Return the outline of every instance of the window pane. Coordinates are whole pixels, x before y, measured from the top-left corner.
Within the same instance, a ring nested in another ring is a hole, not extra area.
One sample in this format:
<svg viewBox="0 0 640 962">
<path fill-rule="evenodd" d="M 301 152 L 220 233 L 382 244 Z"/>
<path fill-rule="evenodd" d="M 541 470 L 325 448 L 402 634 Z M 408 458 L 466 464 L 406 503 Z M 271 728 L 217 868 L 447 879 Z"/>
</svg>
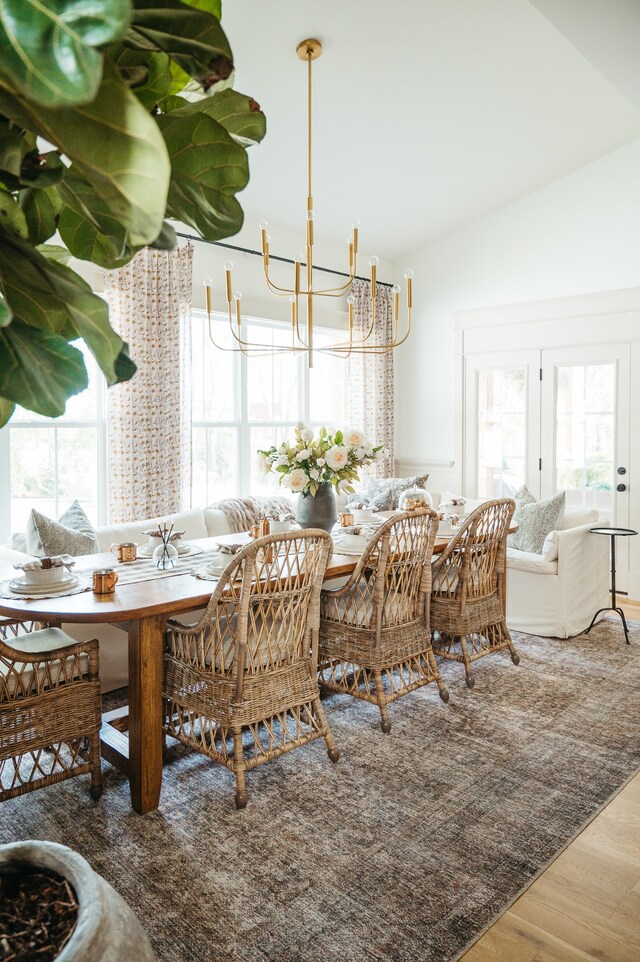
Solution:
<svg viewBox="0 0 640 962">
<path fill-rule="evenodd" d="M 219 499 L 237 496 L 239 492 L 237 469 L 237 429 L 232 427 L 211 427 L 202 426 L 193 428 L 192 445 L 192 504 L 205 506 Z"/>
<path fill-rule="evenodd" d="M 349 359 L 341 357 L 336 357 L 326 354 L 314 353 L 313 368 L 309 371 L 310 387 L 310 402 L 309 421 L 315 424 L 329 426 L 348 426 L 348 403 Z M 315 331 L 315 342 L 318 347 L 327 346 L 335 341 L 337 335 L 324 331 Z"/>
<path fill-rule="evenodd" d="M 527 385 L 526 368 L 483 370 L 478 372 L 478 494 L 482 497 L 498 497 L 511 495 L 525 482 L 526 466 L 526 393 Z"/>
<path fill-rule="evenodd" d="M 55 484 L 55 463 L 54 430 L 50 428 L 26 428 L 10 427 L 11 491 L 11 531 L 24 531 L 31 509 L 35 508 L 45 514 L 56 517 Z"/>
<path fill-rule="evenodd" d="M 248 417 L 249 421 L 295 421 L 301 418 L 299 375 L 299 361 L 297 355 L 289 353 L 249 358 L 247 362 L 247 385 Z M 290 344 L 290 332 L 285 328 L 248 324 L 248 337 L 250 341 L 276 346 Z"/>
<path fill-rule="evenodd" d="M 97 525 L 98 513 L 97 437 L 95 428 L 60 427 L 57 431 L 58 447 L 58 512 L 62 513 L 76 498 L 79 502 L 92 522 Z"/>
<path fill-rule="evenodd" d="M 210 338 L 206 315 L 199 312 L 193 314 L 192 337 L 192 409 L 194 421 L 230 421 L 236 419 L 235 378 L 236 355 L 230 351 L 221 350 L 215 347 Z M 228 322 L 219 318 L 212 318 L 211 325 L 212 334 L 217 344 L 223 347 L 231 346 L 232 342 L 228 327 Z"/>
</svg>

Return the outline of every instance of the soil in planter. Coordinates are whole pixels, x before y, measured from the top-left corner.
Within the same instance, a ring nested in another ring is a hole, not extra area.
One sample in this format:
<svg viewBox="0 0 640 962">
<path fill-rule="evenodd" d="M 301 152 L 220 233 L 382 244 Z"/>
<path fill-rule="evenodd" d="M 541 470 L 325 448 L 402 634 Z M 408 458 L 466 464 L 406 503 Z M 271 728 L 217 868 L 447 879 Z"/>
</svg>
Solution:
<svg viewBox="0 0 640 962">
<path fill-rule="evenodd" d="M 56 873 L 25 866 L 16 866 L 12 869 L 0 871 L 0 962 L 51 962 L 56 959 L 72 935 L 78 917 L 78 903 L 73 889 L 68 882 Z"/>
</svg>

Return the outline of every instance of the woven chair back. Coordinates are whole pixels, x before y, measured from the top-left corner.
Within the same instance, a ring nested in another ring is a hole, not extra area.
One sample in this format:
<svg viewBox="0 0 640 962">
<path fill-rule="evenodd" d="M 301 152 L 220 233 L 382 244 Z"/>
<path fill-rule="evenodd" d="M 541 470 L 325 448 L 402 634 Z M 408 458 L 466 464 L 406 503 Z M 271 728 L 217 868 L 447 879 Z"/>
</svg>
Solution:
<svg viewBox="0 0 640 962">
<path fill-rule="evenodd" d="M 317 635 L 321 586 L 332 548 L 331 536 L 317 528 L 274 535 L 256 540 L 235 555 L 222 575 L 203 616 L 190 633 L 169 633 L 170 653 L 202 670 L 210 669 L 214 674 L 232 677 L 273 672 L 312 657 L 312 632 Z"/>
<path fill-rule="evenodd" d="M 50 651 L 40 654 L 25 653 L 14 649 L 9 643 L 0 641 L 0 704 L 40 694 L 63 685 L 69 685 L 87 672 L 87 655 L 83 653 L 76 653 L 69 655 L 63 648 L 56 659 L 56 653 Z M 95 678 L 98 673 L 96 653 Z"/>
<path fill-rule="evenodd" d="M 505 573 L 506 565 L 506 540 L 509 527 L 515 508 L 515 502 L 511 499 L 500 499 L 484 503 L 469 515 L 436 563 L 437 570 L 434 582 L 433 596 L 471 600 L 488 596 L 496 590 L 498 578 Z"/>
<path fill-rule="evenodd" d="M 431 590 L 431 572 L 430 565 L 438 524 L 437 515 L 428 507 L 394 516 L 379 527 L 369 542 L 354 575 L 352 587 L 349 591 L 334 598 L 328 597 L 323 604 L 323 615 L 356 626 L 373 630 L 403 625 L 424 617 L 426 600 Z"/>
</svg>

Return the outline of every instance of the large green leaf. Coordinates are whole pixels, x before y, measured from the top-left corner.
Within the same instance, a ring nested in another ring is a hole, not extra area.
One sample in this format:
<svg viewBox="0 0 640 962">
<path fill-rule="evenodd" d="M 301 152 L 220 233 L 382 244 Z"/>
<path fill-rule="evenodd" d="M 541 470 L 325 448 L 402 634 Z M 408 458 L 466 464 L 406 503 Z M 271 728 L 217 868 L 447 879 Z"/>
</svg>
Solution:
<svg viewBox="0 0 640 962">
<path fill-rule="evenodd" d="M 19 176 L 23 157 L 29 148 L 20 130 L 3 120 L 0 124 L 0 172 L 7 172 L 17 179 Z"/>
<path fill-rule="evenodd" d="M 4 398 L 0 397 L 0 428 L 4 426 L 9 421 L 15 410 L 15 403 Z"/>
<path fill-rule="evenodd" d="M 24 212 L 17 201 L 12 194 L 0 186 L 0 227 L 6 232 L 21 238 L 26 239 L 28 235 L 28 229 Z"/>
<path fill-rule="evenodd" d="M 0 88 L 0 113 L 29 130 L 33 130 L 60 149 L 74 163 L 77 170 L 103 199 L 125 230 L 131 247 L 141 247 L 155 240 L 162 228 L 170 173 L 170 166 L 165 144 L 155 121 L 115 73 L 114 68 L 106 66 L 103 81 L 97 96 L 89 105 L 53 110 L 37 106 L 22 98 L 10 96 Z"/>
<path fill-rule="evenodd" d="M 59 193 L 55 187 L 40 189 L 25 189 L 20 192 L 20 202 L 28 228 L 28 235 L 30 242 L 36 246 L 43 243 L 53 235 L 57 228 L 58 217 L 62 208 L 62 203 Z"/>
<path fill-rule="evenodd" d="M 67 266 L 56 259 L 51 259 L 24 242 L 2 235 L 0 239 L 0 285 L 14 314 L 32 327 L 59 334 L 69 340 L 82 337 L 98 362 L 109 384 L 113 384 L 124 378 L 118 371 L 118 364 L 122 365 L 123 341 L 109 325 L 107 304 L 104 299 L 94 294 L 88 283 Z M 120 370 L 128 370 L 128 378 L 136 369 L 130 362 Z"/>
<path fill-rule="evenodd" d="M 0 83 L 10 91 L 18 93 L 37 104 L 50 107 L 87 103 L 95 97 L 102 77 L 102 55 L 97 48 L 116 40 L 126 32 L 130 17 L 130 0 L 9 0 L 0 2 Z"/>
<path fill-rule="evenodd" d="M 128 244 L 127 230 L 113 214 L 110 207 L 85 179 L 76 172 L 72 164 L 59 188 L 59 193 L 65 205 L 59 219 L 58 225 L 61 238 L 72 254 L 77 258 L 91 262 L 108 269 L 112 269 L 125 265 L 136 251 Z"/>
<path fill-rule="evenodd" d="M 209 85 L 211 76 L 227 75 L 232 69 L 232 54 L 226 37 L 217 18 L 205 10 L 197 9 L 178 0 L 133 0 L 132 24 L 127 36 L 127 42 L 144 48 L 164 51 L 189 75 Z"/>
<path fill-rule="evenodd" d="M 219 20 L 221 19 L 221 0 L 182 0 L 186 4 L 197 9 L 206 11 L 214 16 Z"/>
<path fill-rule="evenodd" d="M 45 416 L 54 417 L 64 414 L 66 399 L 88 387 L 88 379 L 82 353 L 58 334 L 52 334 L 30 326 L 15 317 L 10 325 L 0 329 L 0 397 Z"/>
<path fill-rule="evenodd" d="M 159 102 L 168 95 L 174 83 L 169 56 L 164 53 L 127 47 L 122 44 L 118 44 L 110 51 L 109 58 L 120 74 L 124 81 L 135 94 L 138 100 L 149 110 L 153 109 Z"/>
<path fill-rule="evenodd" d="M 207 240 L 217 240 L 235 233 L 241 228 L 243 220 L 242 210 L 234 194 L 244 188 L 248 180 L 248 161 L 245 149 L 237 144 L 220 124 L 206 113 L 204 108 L 209 101 L 203 100 L 158 117 L 158 122 L 165 138 L 171 159 L 172 171 L 167 210 L 169 216 L 192 225 Z"/>
<path fill-rule="evenodd" d="M 0 291 L 0 327 L 6 326 L 11 322 L 13 315 L 2 293 Z"/>
<path fill-rule="evenodd" d="M 266 117 L 255 100 L 234 90 L 226 89 L 218 92 L 213 96 L 207 99 L 201 108 L 211 117 L 219 122 L 236 141 L 246 146 L 260 142 L 266 134 Z"/>
</svg>

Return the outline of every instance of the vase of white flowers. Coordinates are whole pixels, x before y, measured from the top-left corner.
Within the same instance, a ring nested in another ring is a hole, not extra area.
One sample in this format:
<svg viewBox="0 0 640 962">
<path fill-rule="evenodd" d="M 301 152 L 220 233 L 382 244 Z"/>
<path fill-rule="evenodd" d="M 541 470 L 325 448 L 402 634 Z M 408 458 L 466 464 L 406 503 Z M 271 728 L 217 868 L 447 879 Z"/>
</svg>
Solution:
<svg viewBox="0 0 640 962">
<path fill-rule="evenodd" d="M 272 472 L 278 475 L 280 484 L 301 495 L 298 502 L 297 519 L 302 528 L 318 527 L 330 532 L 337 519 L 335 493 L 354 493 L 354 485 L 359 479 L 359 470 L 365 465 L 381 459 L 382 446 L 373 446 L 360 430 L 351 430 L 330 432 L 323 426 L 315 437 L 312 429 L 300 424 L 295 428 L 295 440 L 257 452 L 264 473 Z"/>
</svg>

